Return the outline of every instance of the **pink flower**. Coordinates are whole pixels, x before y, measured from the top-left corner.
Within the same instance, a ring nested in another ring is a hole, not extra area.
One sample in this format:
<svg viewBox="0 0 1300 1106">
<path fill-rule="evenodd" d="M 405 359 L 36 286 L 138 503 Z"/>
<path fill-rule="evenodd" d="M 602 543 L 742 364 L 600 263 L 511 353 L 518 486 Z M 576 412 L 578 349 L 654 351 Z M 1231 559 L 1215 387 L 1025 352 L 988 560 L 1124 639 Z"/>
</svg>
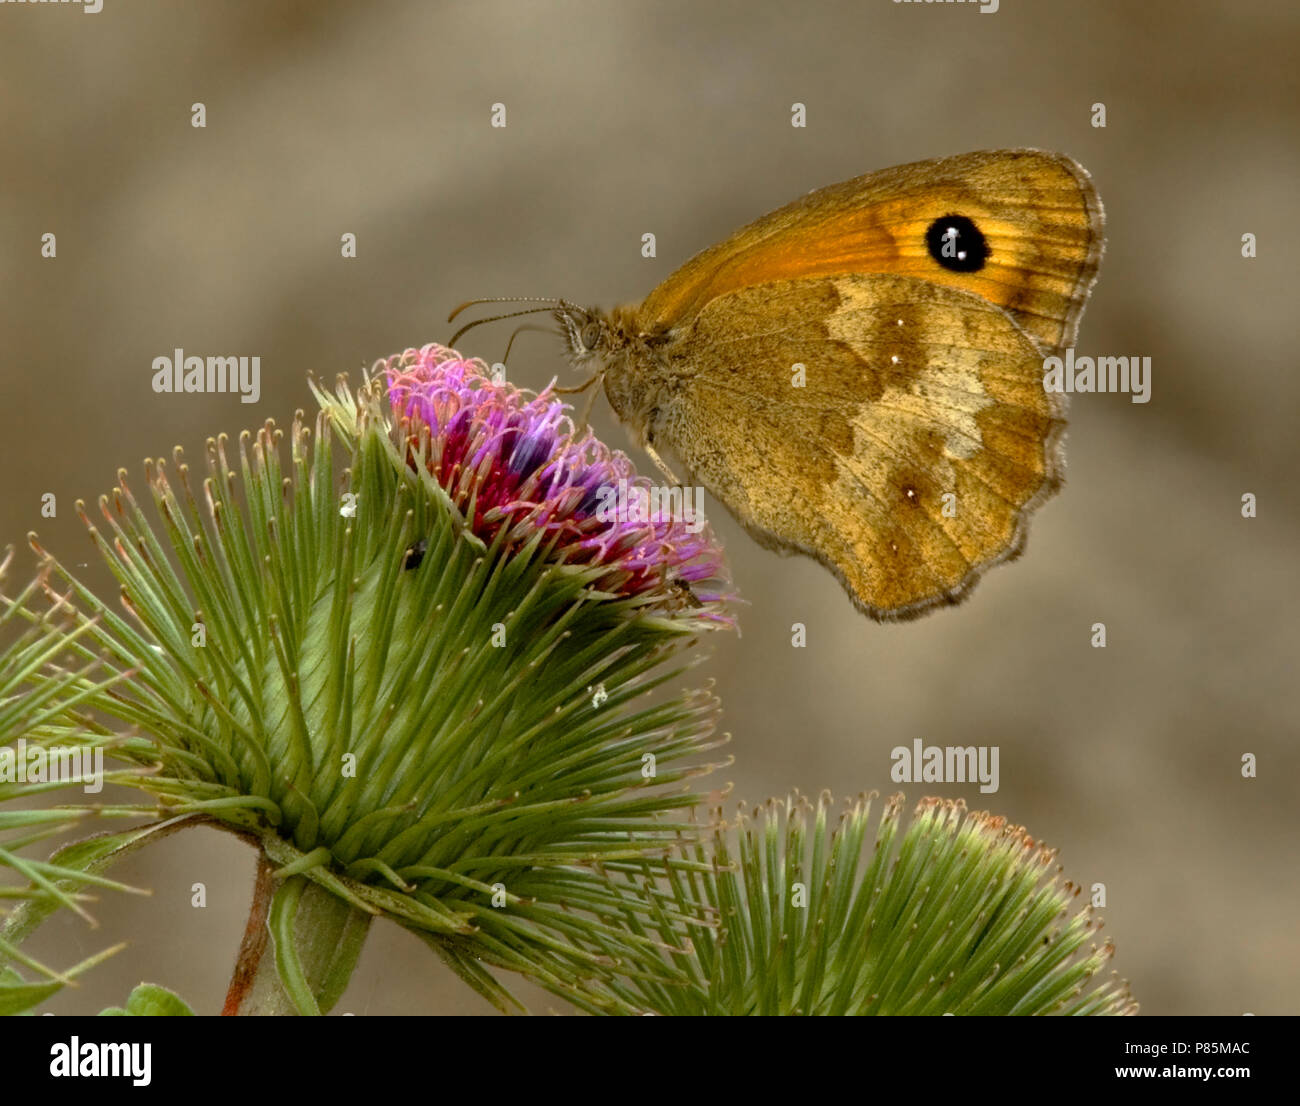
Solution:
<svg viewBox="0 0 1300 1106">
<path fill-rule="evenodd" d="M 637 474 L 629 458 L 599 441 L 589 429 L 577 435 L 564 404 L 548 390 L 536 395 L 492 379 L 484 361 L 463 359 L 455 351 L 433 344 L 388 359 L 382 366 L 392 407 L 406 434 L 408 464 L 423 463 L 464 516 L 471 530 L 487 544 L 496 541 L 504 529 L 506 548 L 518 548 L 544 530 L 552 540 L 548 556 L 563 563 L 606 567 L 593 587 L 620 595 L 662 599 L 669 608 L 688 607 L 704 621 L 732 622 L 721 608 L 731 595 L 720 546 L 702 518 L 685 518 L 681 512 L 610 509 L 612 504 L 649 501 L 652 482 Z"/>
</svg>

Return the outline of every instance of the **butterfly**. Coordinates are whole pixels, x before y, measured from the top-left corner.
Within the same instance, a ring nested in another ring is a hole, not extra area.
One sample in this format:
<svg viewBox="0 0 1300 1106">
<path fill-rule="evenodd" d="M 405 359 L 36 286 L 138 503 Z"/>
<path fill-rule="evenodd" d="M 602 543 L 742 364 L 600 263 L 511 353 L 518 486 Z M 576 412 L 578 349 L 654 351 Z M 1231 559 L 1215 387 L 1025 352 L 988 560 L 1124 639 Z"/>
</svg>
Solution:
<svg viewBox="0 0 1300 1106">
<path fill-rule="evenodd" d="M 573 366 L 590 370 L 618 417 L 666 472 L 658 451 L 670 448 L 687 470 L 687 482 L 704 486 L 764 547 L 816 558 L 837 576 L 860 611 L 880 621 L 907 620 L 966 597 L 985 571 L 1023 551 L 1029 517 L 1063 482 L 1064 396 L 1043 388 L 1043 357 L 1073 343 L 1104 249 L 1102 206 L 1086 171 L 1068 156 L 1028 149 L 977 152 L 891 168 L 819 189 L 751 223 L 689 260 L 639 303 L 606 311 L 555 300 L 552 309 Z"/>
</svg>

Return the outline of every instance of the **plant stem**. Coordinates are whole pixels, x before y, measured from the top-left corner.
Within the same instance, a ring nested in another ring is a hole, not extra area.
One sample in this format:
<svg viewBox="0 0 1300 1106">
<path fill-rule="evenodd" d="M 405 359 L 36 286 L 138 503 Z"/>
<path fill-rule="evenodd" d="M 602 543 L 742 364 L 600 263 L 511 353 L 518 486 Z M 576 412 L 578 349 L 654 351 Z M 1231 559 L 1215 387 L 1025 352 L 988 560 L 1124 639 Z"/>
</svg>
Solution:
<svg viewBox="0 0 1300 1106">
<path fill-rule="evenodd" d="M 274 888 L 272 876 L 273 867 L 263 852 L 259 848 L 251 907 L 221 1016 L 231 1016 L 250 1013 L 241 1008 L 249 997 L 270 940 L 266 923 Z"/>
<path fill-rule="evenodd" d="M 340 998 L 357 963 L 372 916 L 358 909 L 311 881 L 297 875 L 286 881 L 275 881 L 273 865 L 259 849 L 257 873 L 250 912 L 222 1015 L 296 1015 L 302 1013 L 327 1013 Z M 296 1002 L 283 982 L 288 960 L 294 964 L 311 995 Z M 287 931 L 281 925 L 274 938 L 269 924 L 283 915 L 289 918 Z M 276 949 L 278 939 L 290 942 L 290 949 Z M 288 915 L 278 913 L 283 906 Z"/>
</svg>

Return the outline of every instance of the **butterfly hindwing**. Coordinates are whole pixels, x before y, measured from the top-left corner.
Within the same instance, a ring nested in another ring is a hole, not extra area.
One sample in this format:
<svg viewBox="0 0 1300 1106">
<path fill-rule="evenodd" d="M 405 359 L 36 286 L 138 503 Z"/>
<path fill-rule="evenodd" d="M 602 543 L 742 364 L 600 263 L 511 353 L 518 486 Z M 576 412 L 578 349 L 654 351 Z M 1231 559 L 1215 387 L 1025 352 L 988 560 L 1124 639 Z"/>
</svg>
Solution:
<svg viewBox="0 0 1300 1106">
<path fill-rule="evenodd" d="M 671 375 L 682 382 L 659 414 L 659 431 L 713 496 L 727 505 L 754 536 L 769 546 L 811 554 L 837 573 L 860 608 L 877 618 L 906 618 L 962 597 L 985 569 L 1019 552 L 1028 513 L 1060 484 L 1061 397 L 1047 394 L 1041 384 L 1041 352 L 1007 313 L 977 295 L 911 276 L 856 275 L 785 280 L 740 288 L 711 299 L 665 351 Z"/>
</svg>

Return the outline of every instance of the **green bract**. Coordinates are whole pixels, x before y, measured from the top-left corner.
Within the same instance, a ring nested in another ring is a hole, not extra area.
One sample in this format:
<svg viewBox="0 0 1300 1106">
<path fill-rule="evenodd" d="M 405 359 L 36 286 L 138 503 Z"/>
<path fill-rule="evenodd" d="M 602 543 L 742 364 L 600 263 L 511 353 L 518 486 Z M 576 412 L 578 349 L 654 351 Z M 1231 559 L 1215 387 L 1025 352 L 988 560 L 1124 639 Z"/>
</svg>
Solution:
<svg viewBox="0 0 1300 1106">
<path fill-rule="evenodd" d="M 802 798 L 765 804 L 753 818 L 742 810 L 734 826 L 718 826 L 710 844 L 683 848 L 704 870 L 672 873 L 659 932 L 666 937 L 676 931 L 670 914 L 697 911 L 690 952 L 666 956 L 690 978 L 686 987 L 641 980 L 625 991 L 628 998 L 665 1013 L 685 1015 L 945 1015 L 1131 1014 L 1137 1011 L 1124 983 L 1096 978 L 1113 954 L 1112 946 L 1091 944 L 1100 925 L 1090 907 L 1070 913 L 1078 888 L 1057 882 L 1056 854 L 1001 818 L 982 813 L 967 814 L 963 802 L 925 799 L 900 840 L 901 794 L 888 799 L 874 836 L 870 831 L 870 795 L 849 803 L 832 832 L 829 828 L 830 796 L 824 794 L 814 807 Z M 628 926 L 642 933 L 639 916 L 628 913 Z"/>
</svg>

